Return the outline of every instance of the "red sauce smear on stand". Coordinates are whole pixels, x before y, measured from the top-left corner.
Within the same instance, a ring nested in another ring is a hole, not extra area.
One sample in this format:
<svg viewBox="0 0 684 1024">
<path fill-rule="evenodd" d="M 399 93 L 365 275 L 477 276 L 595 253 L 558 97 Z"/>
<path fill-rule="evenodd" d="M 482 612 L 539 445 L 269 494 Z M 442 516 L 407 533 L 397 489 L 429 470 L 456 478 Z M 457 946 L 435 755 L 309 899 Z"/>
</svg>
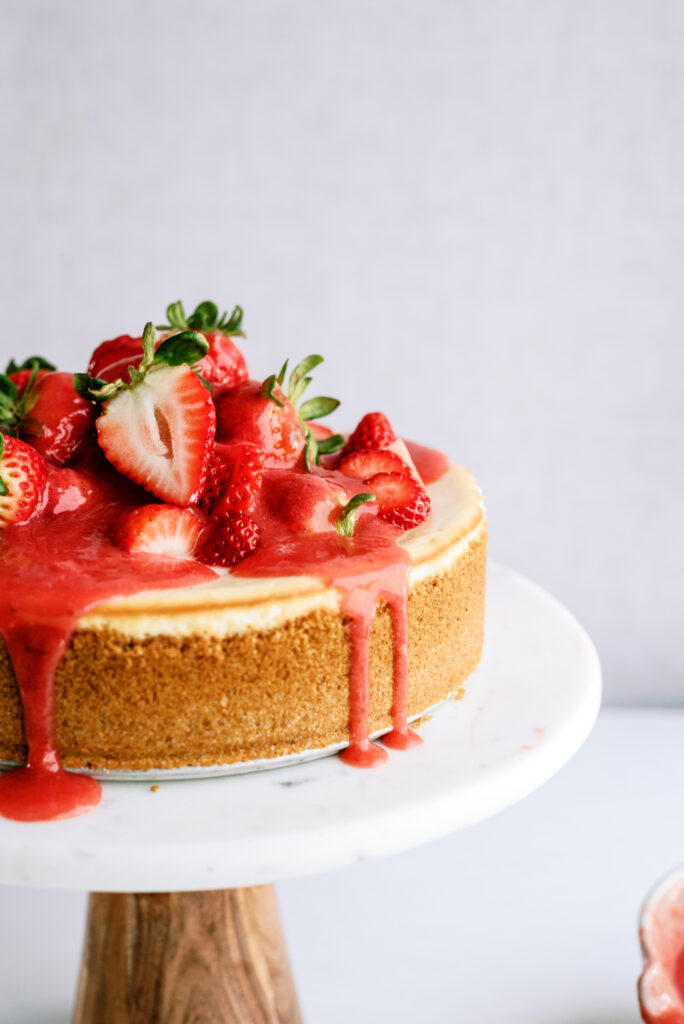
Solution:
<svg viewBox="0 0 684 1024">
<path fill-rule="evenodd" d="M 94 778 L 65 771 L 60 762 L 55 742 L 54 683 L 56 669 L 70 641 L 79 617 L 103 601 L 147 590 L 182 586 L 215 578 L 213 570 L 197 562 L 128 554 L 115 547 L 107 538 L 114 522 L 127 508 L 150 500 L 135 488 L 127 488 L 118 477 L 116 486 L 97 483 L 99 501 L 85 511 L 76 511 L 57 516 L 43 516 L 23 526 L 4 528 L 0 556 L 0 632 L 7 645 L 21 696 L 28 753 L 27 764 L 0 777 L 0 815 L 17 820 L 36 821 L 70 817 L 90 811 L 100 801 L 101 787 Z"/>
</svg>

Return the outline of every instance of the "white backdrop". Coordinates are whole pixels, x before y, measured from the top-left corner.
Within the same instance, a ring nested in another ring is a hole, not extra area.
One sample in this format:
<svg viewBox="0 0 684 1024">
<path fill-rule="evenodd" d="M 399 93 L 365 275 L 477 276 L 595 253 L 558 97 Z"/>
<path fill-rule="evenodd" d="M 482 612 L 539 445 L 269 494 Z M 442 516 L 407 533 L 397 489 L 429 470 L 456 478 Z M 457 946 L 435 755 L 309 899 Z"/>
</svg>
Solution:
<svg viewBox="0 0 684 1024">
<path fill-rule="evenodd" d="M 401 434 L 439 446 L 477 472 L 489 504 L 493 556 L 531 575 L 562 598 L 590 629 L 602 654 L 609 702 L 682 703 L 684 687 L 682 572 L 684 311 L 684 5 L 678 0 L 378 0 L 226 2 L 222 0 L 5 0 L 2 6 L 2 125 L 1 359 L 37 351 L 55 357 L 63 369 L 82 368 L 96 342 L 159 318 L 168 300 L 241 302 L 246 308 L 247 354 L 255 375 L 271 373 L 288 356 L 320 351 L 328 358 L 318 377 L 323 391 L 343 399 L 338 424 L 351 429 L 362 412 L 381 407 Z"/>
</svg>

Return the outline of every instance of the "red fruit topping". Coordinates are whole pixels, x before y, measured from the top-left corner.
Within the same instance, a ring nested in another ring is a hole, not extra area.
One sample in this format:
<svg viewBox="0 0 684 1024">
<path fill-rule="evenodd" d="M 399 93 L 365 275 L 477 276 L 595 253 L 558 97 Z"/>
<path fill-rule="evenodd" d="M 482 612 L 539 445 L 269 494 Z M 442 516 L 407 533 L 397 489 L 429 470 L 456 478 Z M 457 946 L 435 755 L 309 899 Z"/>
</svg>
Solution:
<svg viewBox="0 0 684 1024">
<path fill-rule="evenodd" d="M 21 398 L 33 375 L 33 370 L 29 368 L 24 368 L 8 375 L 10 380 L 12 380 L 17 388 L 19 396 Z M 35 379 L 36 383 L 42 377 L 51 372 L 45 369 L 39 369 L 36 373 Z"/>
<path fill-rule="evenodd" d="M 340 511 L 348 501 L 348 495 L 342 486 L 327 478 L 311 473 L 276 474 L 268 480 L 264 490 L 264 500 L 270 512 L 275 515 L 289 528 L 299 533 L 317 533 L 333 530 Z"/>
<path fill-rule="evenodd" d="M 218 331 L 211 333 L 203 333 L 209 345 L 209 351 L 199 364 L 202 375 L 211 383 L 213 387 L 222 389 L 231 388 L 248 379 L 249 375 L 245 359 L 241 351 L 231 338 Z"/>
<path fill-rule="evenodd" d="M 306 425 L 311 432 L 313 438 L 317 441 L 322 441 L 332 437 L 336 434 L 334 431 L 328 427 L 320 423 L 313 421 L 307 421 Z"/>
<path fill-rule="evenodd" d="M 203 490 L 207 468 L 213 446 L 215 429 L 215 412 L 210 393 L 187 364 L 174 366 L 154 365 L 144 378 L 130 388 L 119 391 L 105 402 L 103 412 L 96 421 L 98 443 L 117 470 L 164 501 L 182 506 L 196 502 Z"/>
<path fill-rule="evenodd" d="M 67 512 L 72 512 L 90 502 L 97 494 L 97 488 L 94 480 L 87 475 L 73 469 L 48 466 L 47 511 L 57 515 Z"/>
<path fill-rule="evenodd" d="M 19 427 L 21 436 L 49 461 L 59 466 L 64 466 L 73 460 L 93 432 L 95 420 L 95 410 L 93 404 L 80 396 L 74 389 L 72 373 L 49 372 L 36 381 L 28 399 L 26 414 Z"/>
<path fill-rule="evenodd" d="M 198 556 L 200 561 L 212 566 L 230 567 L 236 565 L 249 555 L 260 544 L 260 526 L 245 513 L 230 512 L 213 520 L 213 531 L 209 540 L 201 549 Z"/>
<path fill-rule="evenodd" d="M 344 455 L 362 449 L 381 449 L 389 446 L 396 438 L 390 423 L 386 416 L 380 412 L 373 412 L 365 415 L 361 420 L 345 445 Z"/>
<path fill-rule="evenodd" d="M 221 515 L 231 512 L 246 511 L 251 505 L 256 494 L 261 486 L 263 475 L 264 452 L 255 445 L 248 442 L 235 442 L 231 444 L 216 444 L 208 469 L 204 490 L 200 499 L 200 507 L 208 516 Z"/>
<path fill-rule="evenodd" d="M 129 367 L 139 365 L 142 355 L 142 338 L 127 335 L 123 335 L 101 343 L 92 354 L 88 369 L 88 374 L 95 378 L 111 382 L 120 378 L 127 384 L 129 380 Z"/>
<path fill-rule="evenodd" d="M 191 510 L 168 505 L 145 505 L 129 512 L 118 523 L 113 533 L 112 538 L 115 544 L 128 552 L 145 553 L 180 558 L 191 557 L 198 545 L 203 531 L 203 527 L 197 515 Z"/>
<path fill-rule="evenodd" d="M 375 496 L 378 505 L 380 517 L 403 530 L 411 529 L 419 525 L 427 519 L 430 512 L 430 500 L 428 494 L 413 477 L 401 474 L 383 472 L 372 477 L 366 481 L 368 488 Z"/>
<path fill-rule="evenodd" d="M 265 454 L 265 465 L 285 467 L 295 465 L 305 447 L 305 433 L 296 410 L 278 385 L 272 389 L 273 399 L 264 390 L 264 383 L 250 380 L 219 394 L 216 400 L 217 426 L 217 440 L 221 442 L 238 441 L 248 441 L 259 447 Z"/>
<path fill-rule="evenodd" d="M 410 473 L 409 468 L 397 454 L 386 450 L 360 449 L 342 457 L 338 467 L 339 471 L 348 476 L 357 479 L 366 480 L 378 473 L 396 473 L 405 475 Z"/>
<path fill-rule="evenodd" d="M 42 457 L 30 446 L 21 441 L 9 436 L 0 435 L 0 529 L 10 524 L 22 524 L 28 522 L 35 515 L 42 511 L 46 502 L 47 466 Z"/>
</svg>

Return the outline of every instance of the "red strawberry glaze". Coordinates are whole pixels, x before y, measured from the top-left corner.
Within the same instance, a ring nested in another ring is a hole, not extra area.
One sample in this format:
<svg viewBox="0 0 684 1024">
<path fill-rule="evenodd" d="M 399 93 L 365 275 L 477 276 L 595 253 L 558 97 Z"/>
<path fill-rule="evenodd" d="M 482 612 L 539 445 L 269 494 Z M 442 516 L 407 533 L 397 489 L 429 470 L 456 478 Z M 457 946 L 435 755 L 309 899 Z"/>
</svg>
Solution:
<svg viewBox="0 0 684 1024">
<path fill-rule="evenodd" d="M 102 601 L 148 589 L 168 588 L 202 582 L 215 577 L 211 569 L 193 561 L 127 553 L 116 548 L 108 538 L 113 525 L 126 510 L 148 499 L 112 472 L 107 480 L 98 482 L 99 501 L 74 512 L 55 516 L 45 515 L 22 526 L 10 526 L 2 531 L 0 558 L 0 630 L 10 654 L 23 705 L 25 732 L 29 750 L 26 767 L 14 769 L 0 779 L 0 815 L 18 820 L 35 821 L 69 817 L 91 810 L 100 800 L 100 786 L 94 779 L 64 771 L 55 746 L 54 709 L 54 676 L 58 664 L 71 639 L 78 617 Z"/>
<path fill-rule="evenodd" d="M 440 451 L 414 442 L 405 441 L 406 446 L 420 476 L 425 485 L 429 485 L 438 481 L 447 471 L 450 465 L 448 457 Z"/>
<path fill-rule="evenodd" d="M 346 763 L 359 767 L 369 767 L 387 760 L 387 753 L 370 741 L 368 722 L 370 691 L 370 633 L 377 606 L 384 600 L 388 604 L 393 622 L 394 678 L 393 729 L 381 742 L 400 750 L 422 741 L 407 725 L 406 705 L 408 687 L 407 620 L 408 578 L 411 564 L 408 552 L 396 544 L 402 532 L 363 508 L 359 514 L 352 538 L 339 536 L 332 525 L 330 531 L 301 534 L 274 519 L 263 497 L 269 493 L 268 478 L 284 471 L 266 470 L 264 484 L 254 514 L 262 529 L 262 545 L 231 571 L 236 575 L 254 577 L 272 577 L 294 575 L 313 575 L 339 592 L 342 610 L 348 619 L 351 648 L 350 683 L 350 744 L 340 755 Z M 320 471 L 321 475 L 344 487 L 350 497 L 363 489 L 363 484 L 339 474 Z"/>
</svg>

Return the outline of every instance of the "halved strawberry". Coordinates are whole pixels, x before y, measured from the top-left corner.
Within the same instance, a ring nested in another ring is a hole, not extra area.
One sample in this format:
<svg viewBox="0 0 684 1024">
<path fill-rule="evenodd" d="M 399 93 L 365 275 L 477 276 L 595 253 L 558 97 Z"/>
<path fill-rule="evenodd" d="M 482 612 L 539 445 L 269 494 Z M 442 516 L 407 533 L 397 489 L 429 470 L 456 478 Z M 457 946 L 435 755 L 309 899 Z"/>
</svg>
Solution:
<svg viewBox="0 0 684 1024">
<path fill-rule="evenodd" d="M 24 524 L 43 510 L 46 500 L 47 468 L 45 461 L 32 447 L 17 439 L 0 434 L 0 530 L 9 524 Z"/>
<path fill-rule="evenodd" d="M 105 402 L 104 410 L 96 422 L 98 442 L 108 459 L 118 471 L 164 501 L 182 506 L 196 502 L 202 491 L 215 434 L 215 409 L 210 394 L 188 365 L 162 366 L 154 369 L 134 386 L 121 390 Z"/>
<path fill-rule="evenodd" d="M 208 468 L 206 481 L 200 501 L 200 507 L 208 516 L 224 514 L 231 511 L 246 511 L 251 505 L 262 483 L 264 459 L 264 453 L 258 446 L 249 442 L 235 442 L 231 444 L 223 444 L 216 442 Z"/>
<path fill-rule="evenodd" d="M 183 506 L 196 502 L 202 492 L 215 435 L 215 409 L 210 393 L 193 368 L 208 349 L 206 338 L 191 330 L 166 339 L 157 347 L 155 326 L 150 322 L 145 327 L 142 337 L 142 361 L 129 368 L 130 385 L 126 385 L 121 379 L 108 383 L 85 374 L 74 374 L 74 387 L 83 397 L 103 404 L 103 411 L 96 421 L 98 442 L 108 459 L 117 470 L 166 502 Z"/>
<path fill-rule="evenodd" d="M 203 526 L 198 516 L 192 510 L 169 505 L 156 505 L 152 504 L 136 508 L 126 514 L 117 524 L 112 536 L 114 543 L 126 551 L 159 555 L 180 558 L 191 558 L 199 543 L 203 533 Z"/>
<path fill-rule="evenodd" d="M 260 544 L 260 526 L 246 514 L 241 512 L 230 512 L 213 520 L 213 530 L 209 539 L 201 548 L 198 555 L 199 560 L 208 565 L 228 567 L 238 564 Z"/>
<path fill-rule="evenodd" d="M 338 466 L 339 471 L 348 476 L 357 479 L 366 480 L 378 473 L 388 473 L 409 474 L 409 468 L 398 455 L 388 450 L 360 449 L 347 455 L 343 456 Z"/>
<path fill-rule="evenodd" d="M 373 476 L 366 481 L 369 490 L 374 494 L 378 505 L 380 517 L 403 530 L 411 529 L 419 525 L 427 519 L 430 513 L 430 497 L 413 477 L 403 474 L 382 472 Z"/>
<path fill-rule="evenodd" d="M 19 426 L 20 436 L 28 442 L 49 461 L 59 466 L 65 466 L 75 458 L 93 432 L 95 420 L 95 410 L 92 402 L 86 400 L 74 390 L 72 374 L 63 372 L 49 372 L 36 378 L 26 402 L 26 413 Z"/>
<path fill-rule="evenodd" d="M 364 416 L 348 439 L 343 451 L 343 455 L 362 449 L 382 449 L 387 447 L 396 440 L 396 436 L 388 419 L 383 412 L 372 412 Z"/>
</svg>

